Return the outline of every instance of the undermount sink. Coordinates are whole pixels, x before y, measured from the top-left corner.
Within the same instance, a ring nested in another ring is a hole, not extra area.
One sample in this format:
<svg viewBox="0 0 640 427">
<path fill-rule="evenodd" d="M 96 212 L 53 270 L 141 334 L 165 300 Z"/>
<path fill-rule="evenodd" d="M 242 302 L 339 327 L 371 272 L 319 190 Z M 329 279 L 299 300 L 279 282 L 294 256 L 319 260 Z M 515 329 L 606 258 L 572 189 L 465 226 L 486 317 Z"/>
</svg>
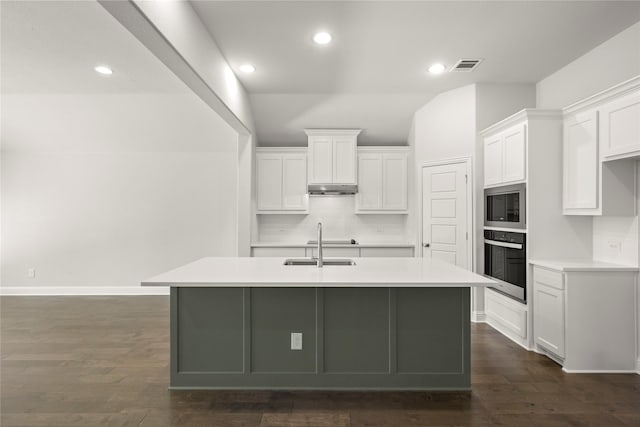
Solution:
<svg viewBox="0 0 640 427">
<path fill-rule="evenodd" d="M 317 266 L 317 259 L 287 259 L 284 261 L 284 265 L 289 266 Z M 351 266 L 356 265 L 355 261 L 348 259 L 323 259 L 323 266 Z"/>
</svg>

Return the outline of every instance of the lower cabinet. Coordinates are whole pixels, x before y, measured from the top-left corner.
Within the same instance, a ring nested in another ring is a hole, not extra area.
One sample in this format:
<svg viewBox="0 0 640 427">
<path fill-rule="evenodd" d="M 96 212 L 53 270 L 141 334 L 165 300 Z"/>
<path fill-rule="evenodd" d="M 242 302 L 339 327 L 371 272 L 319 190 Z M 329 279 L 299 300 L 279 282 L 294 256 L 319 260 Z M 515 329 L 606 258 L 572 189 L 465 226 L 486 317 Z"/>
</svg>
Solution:
<svg viewBox="0 0 640 427">
<path fill-rule="evenodd" d="M 515 342 L 528 349 L 527 322 L 527 306 L 488 288 L 485 293 L 485 308 L 487 323 Z"/>
<path fill-rule="evenodd" d="M 323 247 L 323 257 L 327 258 L 330 257 L 349 257 L 351 258 L 360 256 L 360 248 L 342 247 Z M 307 248 L 306 253 L 306 257 L 318 257 L 317 248 Z"/>
<path fill-rule="evenodd" d="M 361 257 L 414 257 L 414 247 L 323 247 L 323 257 L 346 257 L 350 258 Z M 251 252 L 253 257 L 317 257 L 317 249 L 308 247 L 253 247 Z"/>
<path fill-rule="evenodd" d="M 636 330 L 636 271 L 602 270 L 564 271 L 533 265 L 533 336 L 536 349 L 562 364 L 564 370 L 568 372 L 635 372 L 637 335 Z"/>
<path fill-rule="evenodd" d="M 534 271 L 533 303 L 534 335 L 534 340 L 535 344 L 543 347 L 563 359 L 565 355 L 565 334 L 564 322 L 565 318 L 563 277 L 561 273 L 556 272 L 542 268 L 536 267 Z"/>
<path fill-rule="evenodd" d="M 303 247 L 252 247 L 252 257 L 306 257 L 306 249 Z"/>
<path fill-rule="evenodd" d="M 414 257 L 414 251 L 413 247 L 361 247 L 360 250 L 360 257 Z"/>
</svg>

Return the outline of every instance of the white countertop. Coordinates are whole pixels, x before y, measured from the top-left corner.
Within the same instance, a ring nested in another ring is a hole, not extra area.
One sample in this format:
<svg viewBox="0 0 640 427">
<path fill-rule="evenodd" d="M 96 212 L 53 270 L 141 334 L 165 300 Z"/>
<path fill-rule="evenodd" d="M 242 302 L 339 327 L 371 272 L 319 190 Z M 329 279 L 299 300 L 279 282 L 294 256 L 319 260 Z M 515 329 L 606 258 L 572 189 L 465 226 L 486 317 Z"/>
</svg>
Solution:
<svg viewBox="0 0 640 427">
<path fill-rule="evenodd" d="M 623 265 L 588 259 L 560 259 L 556 260 L 537 259 L 528 261 L 530 264 L 548 268 L 557 271 L 636 271 L 640 271 L 639 267 L 635 266 Z"/>
<path fill-rule="evenodd" d="M 392 242 L 359 242 L 356 244 L 331 244 L 323 243 L 323 248 L 332 248 L 336 247 L 343 248 L 345 247 L 350 248 L 412 248 L 416 245 L 411 243 L 403 242 L 396 243 Z M 252 243 L 250 247 L 257 248 L 310 248 L 314 248 L 318 246 L 316 244 L 298 243 L 266 243 L 261 242 L 257 243 Z"/>
<path fill-rule="evenodd" d="M 390 286 L 407 287 L 454 287 L 489 286 L 495 283 L 488 278 L 440 261 L 418 258 L 355 258 L 356 266 L 325 266 L 321 269 L 314 266 L 283 266 L 284 258 L 280 257 L 268 258 L 233 257 L 235 258 L 211 257 L 202 259 L 151 278 L 142 281 L 142 286 L 201 287 L 229 287 L 240 286 L 263 287 L 327 287 L 338 286 L 361 287 L 386 287 Z"/>
</svg>

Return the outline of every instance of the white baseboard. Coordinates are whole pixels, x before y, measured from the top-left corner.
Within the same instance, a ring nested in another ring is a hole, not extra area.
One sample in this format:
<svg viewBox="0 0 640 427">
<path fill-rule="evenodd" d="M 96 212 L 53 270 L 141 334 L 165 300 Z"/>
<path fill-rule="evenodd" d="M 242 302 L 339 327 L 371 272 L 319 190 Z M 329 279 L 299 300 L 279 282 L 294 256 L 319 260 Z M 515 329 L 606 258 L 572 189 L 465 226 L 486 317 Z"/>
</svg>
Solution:
<svg viewBox="0 0 640 427">
<path fill-rule="evenodd" d="M 122 286 L 66 286 L 62 287 L 52 286 L 42 286 L 38 287 L 0 287 L 0 296 L 88 296 L 129 295 L 133 296 L 138 295 L 169 295 L 169 287 L 163 287 Z"/>
<path fill-rule="evenodd" d="M 586 373 L 593 374 L 623 374 L 636 373 L 636 371 L 632 370 L 579 370 L 567 369 L 563 367 L 562 370 L 567 373 L 571 373 L 582 374 Z"/>
<path fill-rule="evenodd" d="M 640 356 L 636 361 L 636 372 L 639 376 L 640 374 Z"/>
<path fill-rule="evenodd" d="M 471 316 L 471 322 L 478 323 L 486 323 L 486 313 L 483 311 L 472 311 Z"/>
</svg>

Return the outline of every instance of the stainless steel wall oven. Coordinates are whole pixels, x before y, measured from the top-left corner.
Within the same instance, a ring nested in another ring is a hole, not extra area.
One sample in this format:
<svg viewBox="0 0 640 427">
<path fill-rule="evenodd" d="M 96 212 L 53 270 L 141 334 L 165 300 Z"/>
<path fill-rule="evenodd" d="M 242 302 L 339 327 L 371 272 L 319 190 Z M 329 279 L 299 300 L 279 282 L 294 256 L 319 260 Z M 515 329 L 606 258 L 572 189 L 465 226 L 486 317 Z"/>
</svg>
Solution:
<svg viewBox="0 0 640 427">
<path fill-rule="evenodd" d="M 512 298 L 521 302 L 526 303 L 526 275 L 527 270 L 526 265 L 527 261 L 526 254 L 526 234 L 521 232 L 510 232 L 506 231 L 484 230 L 485 275 L 498 280 L 498 282 L 494 289 Z"/>
</svg>

